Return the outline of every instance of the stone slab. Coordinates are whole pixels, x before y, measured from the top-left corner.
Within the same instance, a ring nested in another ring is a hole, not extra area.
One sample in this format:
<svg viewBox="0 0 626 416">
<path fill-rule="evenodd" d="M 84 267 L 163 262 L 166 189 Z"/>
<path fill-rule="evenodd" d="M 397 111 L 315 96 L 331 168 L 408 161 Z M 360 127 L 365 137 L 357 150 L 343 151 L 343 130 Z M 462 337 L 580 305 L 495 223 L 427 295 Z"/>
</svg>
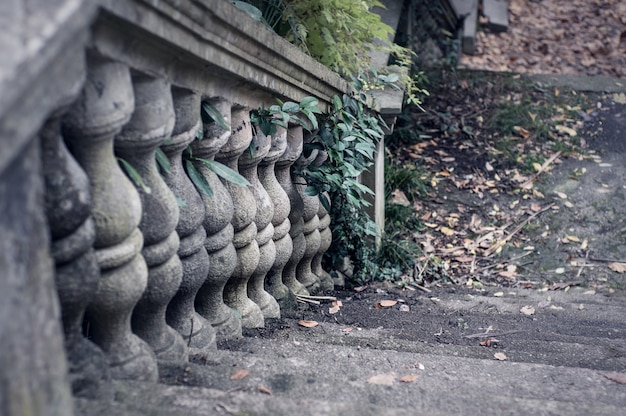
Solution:
<svg viewBox="0 0 626 416">
<path fill-rule="evenodd" d="M 456 12 L 458 17 L 463 20 L 462 29 L 462 47 L 463 53 L 470 55 L 474 55 L 476 48 L 475 39 L 476 35 L 478 18 L 478 0 L 452 0 L 452 5 Z"/>
<path fill-rule="evenodd" d="M 620 385 L 605 378 L 602 371 L 545 365 L 439 355 L 421 354 L 312 342 L 305 331 L 286 340 L 253 338 L 247 337 L 232 347 L 231 351 L 211 359 L 204 365 L 191 364 L 176 371 L 162 371 L 164 379 L 199 387 L 213 388 L 217 386 L 226 391 L 239 390 L 253 394 L 262 386 L 271 391 L 275 402 L 293 401 L 312 404 L 303 408 L 309 408 L 317 403 L 341 403 L 348 409 L 356 409 L 366 403 L 382 408 L 411 410 L 419 414 L 507 414 L 514 415 L 533 414 L 606 415 L 615 414 L 626 399 L 626 393 Z M 242 379 L 231 381 L 231 376 L 237 369 L 246 369 L 250 373 Z M 415 375 L 413 382 L 400 382 L 399 377 Z M 387 379 L 388 384 L 377 384 L 375 376 Z M 144 400 L 159 400 L 148 395 Z M 316 414 L 334 414 L 321 411 Z"/>
<path fill-rule="evenodd" d="M 482 0 L 483 4 L 483 15 L 488 18 L 488 28 L 494 32 L 504 32 L 508 30 L 509 21 L 508 16 L 508 0 Z"/>
</svg>

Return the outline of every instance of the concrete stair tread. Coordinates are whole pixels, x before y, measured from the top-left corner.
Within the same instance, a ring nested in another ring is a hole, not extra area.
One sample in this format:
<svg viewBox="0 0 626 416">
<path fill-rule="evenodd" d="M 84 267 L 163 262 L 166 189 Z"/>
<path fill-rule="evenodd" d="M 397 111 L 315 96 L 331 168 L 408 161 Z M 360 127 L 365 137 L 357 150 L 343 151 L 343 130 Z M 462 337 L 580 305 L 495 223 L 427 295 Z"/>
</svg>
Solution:
<svg viewBox="0 0 626 416">
<path fill-rule="evenodd" d="M 455 339 L 448 338 L 443 342 L 408 339 L 395 331 L 382 328 L 354 330 L 347 334 L 343 332 L 346 326 L 322 322 L 319 327 L 296 338 L 321 343 L 385 350 L 491 359 L 495 352 L 505 352 L 511 361 L 549 364 L 553 365 L 611 370 L 617 368 L 626 368 L 626 349 L 622 339 L 584 338 L 551 337 L 547 333 L 544 339 L 532 333 L 524 332 L 500 335 L 493 336 L 500 341 L 495 348 L 482 347 L 478 344 L 488 337 L 467 339 L 462 337 Z M 285 334 L 274 334 L 272 338 L 285 340 L 294 337 L 293 333 L 289 332 Z M 291 326 L 297 325 L 294 321 Z"/>
<path fill-rule="evenodd" d="M 602 371 L 517 362 L 384 350 L 378 350 L 297 340 L 259 339 L 246 337 L 235 345 L 232 351 L 222 351 L 219 356 L 203 365 L 191 364 L 185 368 L 172 367 L 163 371 L 165 382 L 183 383 L 205 386 L 218 385 L 250 391 L 262 385 L 272 390 L 275 396 L 298 400 L 312 399 L 332 402 L 340 398 L 347 402 L 359 402 L 359 398 L 365 398 L 378 406 L 394 408 L 435 410 L 450 414 L 455 413 L 476 414 L 484 404 L 475 397 L 485 397 L 494 411 L 501 404 L 512 405 L 513 414 L 520 414 L 534 408 L 557 409 L 565 414 L 608 414 L 626 402 L 626 391 L 623 386 L 606 379 Z M 371 376 L 394 372 L 397 377 L 414 374 L 419 377 L 412 383 L 393 382 L 393 386 L 384 386 L 367 383 Z M 230 380 L 230 375 L 240 368 L 248 369 L 250 375 L 240 380 Z M 455 397 L 454 401 L 444 403 L 446 397 Z M 425 367 L 420 371 L 419 364 Z"/>
</svg>

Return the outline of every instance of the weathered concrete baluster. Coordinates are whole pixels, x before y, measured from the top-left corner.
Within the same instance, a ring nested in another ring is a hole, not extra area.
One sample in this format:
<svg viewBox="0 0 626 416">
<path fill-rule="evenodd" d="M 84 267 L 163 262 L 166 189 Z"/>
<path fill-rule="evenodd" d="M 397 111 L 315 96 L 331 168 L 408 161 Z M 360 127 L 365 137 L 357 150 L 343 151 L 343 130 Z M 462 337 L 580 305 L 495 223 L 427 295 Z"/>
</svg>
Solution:
<svg viewBox="0 0 626 416">
<path fill-rule="evenodd" d="M 205 242 L 205 247 L 209 255 L 209 270 L 207 278 L 196 296 L 195 305 L 197 311 L 212 324 L 216 331 L 217 339 L 229 339 L 241 337 L 242 333 L 241 321 L 237 317 L 232 309 L 224 303 L 223 291 L 227 281 L 235 268 L 237 260 L 236 250 L 233 244 L 234 231 L 231 222 L 234 210 L 232 199 L 229 192 L 219 179 L 216 174 L 200 161 L 194 160 L 194 165 L 211 187 L 213 198 L 201 193 L 206 213 L 203 224 L 207 235 Z M 228 142 L 231 132 L 220 127 L 218 123 L 204 124 L 204 138 L 200 141 L 194 141 L 192 145 L 194 158 L 212 161 L 216 153 Z M 230 103 L 222 100 L 216 100 L 211 103 L 223 116 L 226 122 L 230 123 Z"/>
<path fill-rule="evenodd" d="M 318 293 L 321 289 L 320 279 L 313 272 L 311 266 L 312 257 L 316 255 L 319 250 L 320 245 L 319 220 L 318 216 L 319 204 L 319 200 L 318 196 L 307 195 L 305 191 L 307 184 L 304 178 L 300 177 L 294 177 L 293 179 L 298 193 L 303 202 L 303 210 L 302 215 L 303 225 L 302 230 L 306 243 L 304 255 L 298 264 L 296 270 L 296 277 L 307 289 L 312 294 Z M 295 163 L 302 169 L 308 166 L 317 158 L 318 150 L 314 150 L 307 158 L 303 153 Z"/>
<path fill-rule="evenodd" d="M 260 254 L 256 239 L 257 229 L 254 220 L 256 216 L 256 201 L 250 188 L 238 185 L 226 180 L 221 180 L 231 196 L 234 207 L 234 214 L 231 221 L 234 229 L 233 243 L 237 254 L 237 264 L 224 289 L 224 299 L 227 305 L 241 313 L 242 317 L 242 326 L 254 328 L 264 326 L 264 318 L 259 306 L 250 299 L 247 294 L 247 287 L 250 277 L 258 266 Z M 248 110 L 244 108 L 233 108 L 232 113 L 231 135 L 226 145 L 222 147 L 216 156 L 216 160 L 238 172 L 238 162 L 241 155 L 247 151 L 252 140 L 252 128 Z"/>
<path fill-rule="evenodd" d="M 269 152 L 271 145 L 271 137 L 263 134 L 260 129 L 256 129 L 256 134 L 253 138 L 250 152 L 244 152 L 239 159 L 239 171 L 251 184 L 252 193 L 256 202 L 256 215 L 254 220 L 257 228 L 256 240 L 259 248 L 259 261 L 257 266 L 250 278 L 247 287 L 248 297 L 259 306 L 265 318 L 280 318 L 280 307 L 276 300 L 264 288 L 266 275 L 273 265 L 276 257 L 276 250 L 273 239 L 274 229 L 272 222 L 274 211 L 272 201 L 260 182 L 258 172 L 258 165 Z"/>
<path fill-rule="evenodd" d="M 95 228 L 91 213 L 92 202 L 89 187 L 89 180 L 74 158 L 69 154 L 61 135 L 61 120 L 59 115 L 52 116 L 42 129 L 41 138 L 43 174 L 46 188 L 45 199 L 46 212 L 52 239 L 51 252 L 55 262 L 55 280 L 60 304 L 65 337 L 64 341 L 69 365 L 69 375 L 74 395 L 94 399 L 113 399 L 113 391 L 110 384 L 110 374 L 108 362 L 102 351 L 82 335 L 82 324 L 85 310 L 98 288 L 100 272 L 93 247 L 95 239 Z"/>
<path fill-rule="evenodd" d="M 64 119 L 63 131 L 72 152 L 87 174 L 91 186 L 93 202 L 92 213 L 96 228 L 95 251 L 101 274 L 98 289 L 86 312 L 89 336 L 102 348 L 109 361 L 112 378 L 156 381 L 158 377 L 156 357 L 147 344 L 131 332 L 131 312 L 147 286 L 147 268 L 143 257 L 140 253 L 144 237 L 137 227 L 141 219 L 141 201 L 135 188 L 120 169 L 113 153 L 113 138 L 129 120 L 134 109 L 134 98 L 129 69 L 125 65 L 109 61 L 88 53 L 88 75 L 81 96 L 74 104 Z"/>
<path fill-rule="evenodd" d="M 190 353 L 197 354 L 204 353 L 216 349 L 216 336 L 215 331 L 209 322 L 195 311 L 194 304 L 197 292 L 206 280 L 209 270 L 209 257 L 204 245 L 206 238 L 206 232 L 203 226 L 205 215 L 204 202 L 185 172 L 182 161 L 182 152 L 194 139 L 200 127 L 200 95 L 187 90 L 174 89 L 173 93 L 176 121 L 171 139 L 160 146 L 168 157 L 170 164 L 170 172 L 163 175 L 165 182 L 179 200 L 180 217 L 176 229 L 180 239 L 178 254 L 183 266 L 183 277 L 180 287 L 168 306 L 166 316 L 167 323 L 181 334 L 190 347 Z"/>
<path fill-rule="evenodd" d="M 159 360 L 180 362 L 188 360 L 188 348 L 181 335 L 168 325 L 165 317 L 167 305 L 178 290 L 182 279 L 182 266 L 177 253 L 179 246 L 179 237 L 175 231 L 179 217 L 178 205 L 174 196 L 158 173 L 155 157 L 156 150 L 165 139 L 169 138 L 175 122 L 175 118 L 169 84 L 164 80 L 141 75 L 133 76 L 133 84 L 135 95 L 135 110 L 129 122 L 115 140 L 115 150 L 120 157 L 134 167 L 143 180 L 143 185 L 135 184 L 140 196 L 143 210 L 139 227 L 144 236 L 144 244 L 142 253 L 148 267 L 148 286 L 133 311 L 132 320 L 132 330 L 151 346 Z"/>
<path fill-rule="evenodd" d="M 290 203 L 289 219 L 291 224 L 289 232 L 292 240 L 292 253 L 283 270 L 282 275 L 282 281 L 295 295 L 309 295 L 308 291 L 303 284 L 298 281 L 296 277 L 296 267 L 304 255 L 306 247 L 306 243 L 303 231 L 303 202 L 293 182 L 291 172 L 291 167 L 301 154 L 303 149 L 303 136 L 302 127 L 292 127 L 288 129 L 287 139 L 288 145 L 286 150 L 281 156 L 276 163 L 275 173 L 278 181 L 288 196 Z"/>
<path fill-rule="evenodd" d="M 287 130 L 278 127 L 278 132 L 271 137 L 271 147 L 268 153 L 259 164 L 258 171 L 259 180 L 271 199 L 273 207 L 272 225 L 274 230 L 272 238 L 274 242 L 276 256 L 272 266 L 266 275 L 265 282 L 265 288 L 277 301 L 281 308 L 292 309 L 295 305 L 295 297 L 282 280 L 282 272 L 293 251 L 293 246 L 289 231 L 291 226 L 289 220 L 290 204 L 289 197 L 276 178 L 275 169 L 276 162 L 285 152 L 287 148 Z"/>
<path fill-rule="evenodd" d="M 331 219 L 323 205 L 320 202 L 318 212 L 319 224 L 318 228 L 320 235 L 320 244 L 318 252 L 316 253 L 311 262 L 312 271 L 320 280 L 322 290 L 334 290 L 334 283 L 332 278 L 329 273 L 322 268 L 322 260 L 324 255 L 329 248 L 332 242 L 332 233 L 329 226 L 330 226 Z M 324 195 L 328 200 L 328 194 Z"/>
</svg>

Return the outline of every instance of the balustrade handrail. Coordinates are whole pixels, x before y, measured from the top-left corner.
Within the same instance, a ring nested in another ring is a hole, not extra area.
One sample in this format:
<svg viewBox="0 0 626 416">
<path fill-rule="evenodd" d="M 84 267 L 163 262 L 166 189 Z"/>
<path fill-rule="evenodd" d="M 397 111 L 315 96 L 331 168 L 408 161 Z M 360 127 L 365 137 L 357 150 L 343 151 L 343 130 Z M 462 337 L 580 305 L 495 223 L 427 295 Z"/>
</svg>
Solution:
<svg viewBox="0 0 626 416">
<path fill-rule="evenodd" d="M 299 101 L 307 96 L 317 97 L 322 111 L 327 110 L 333 96 L 350 91 L 350 86 L 345 80 L 225 0 L 98 0 L 94 1 L 78 0 L 32 0 L 27 9 L 24 1 L 16 0 L 14 8 L 9 7 L 2 21 L 10 22 L 0 44 L 5 59 L 0 65 L 0 142 L 3 148 L 0 157 L 0 172 L 6 166 L 28 139 L 36 133 L 52 111 L 56 110 L 70 86 L 84 78 L 84 63 L 79 54 L 87 46 L 110 58 L 127 64 L 133 69 L 152 75 L 164 77 L 173 85 L 198 91 L 210 90 L 226 99 L 236 97 L 239 104 L 252 107 L 272 105 L 275 98 Z"/>
</svg>

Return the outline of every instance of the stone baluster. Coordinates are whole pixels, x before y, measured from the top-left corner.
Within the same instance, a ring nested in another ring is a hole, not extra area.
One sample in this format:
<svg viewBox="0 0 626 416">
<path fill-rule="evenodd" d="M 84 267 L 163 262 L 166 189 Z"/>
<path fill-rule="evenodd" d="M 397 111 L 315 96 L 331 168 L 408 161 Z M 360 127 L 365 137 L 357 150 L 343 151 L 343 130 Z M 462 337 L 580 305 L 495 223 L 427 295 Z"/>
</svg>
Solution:
<svg viewBox="0 0 626 416">
<path fill-rule="evenodd" d="M 241 337 L 242 333 L 241 322 L 232 309 L 224 303 L 223 291 L 227 281 L 235 268 L 237 260 L 237 256 L 233 241 L 234 232 L 231 222 L 234 211 L 233 202 L 229 192 L 214 172 L 197 159 L 202 159 L 213 161 L 216 153 L 228 142 L 231 132 L 220 127 L 218 123 L 204 124 L 204 139 L 193 141 L 192 146 L 194 160 L 193 164 L 208 183 L 213 193 L 212 198 L 202 193 L 206 213 L 203 225 L 207 235 L 205 246 L 209 256 L 209 270 L 207 278 L 196 296 L 195 305 L 197 311 L 215 327 L 218 339 L 229 339 Z M 223 116 L 226 122 L 230 123 L 230 103 L 222 100 L 216 100 L 211 102 Z"/>
<path fill-rule="evenodd" d="M 291 225 L 288 217 L 290 212 L 290 204 L 289 197 L 276 178 L 275 167 L 277 161 L 285 152 L 287 148 L 287 130 L 279 127 L 278 132 L 271 137 L 271 148 L 259 165 L 258 172 L 259 180 L 271 199 L 273 208 L 273 215 L 272 219 L 274 244 L 276 256 L 272 266 L 266 275 L 265 282 L 265 288 L 277 301 L 281 308 L 292 309 L 295 305 L 295 297 L 282 280 L 282 272 L 293 251 L 293 245 L 289 233 Z"/>
<path fill-rule="evenodd" d="M 291 225 L 289 231 L 292 241 L 292 253 L 283 270 L 282 275 L 282 281 L 295 295 L 310 295 L 305 286 L 296 279 L 296 267 L 304 255 L 306 247 L 306 243 L 303 231 L 303 202 L 292 180 L 291 167 L 300 156 L 303 149 L 303 134 L 302 127 L 291 127 L 288 129 L 287 140 L 288 144 L 287 148 L 276 163 L 275 168 L 276 178 L 287 195 L 289 199 L 290 205 L 289 220 Z"/>
<path fill-rule="evenodd" d="M 174 88 L 173 93 L 176 121 L 171 139 L 160 146 L 168 157 L 171 171 L 163 174 L 164 180 L 179 201 L 180 216 L 176 230 L 180 239 L 178 254 L 183 266 L 183 277 L 180 287 L 168 306 L 166 316 L 167 323 L 179 332 L 190 347 L 190 353 L 201 354 L 216 349 L 216 336 L 215 331 L 209 322 L 195 311 L 194 302 L 198 291 L 206 280 L 209 270 L 209 257 L 204 245 L 206 238 L 206 232 L 203 226 L 205 215 L 204 202 L 185 172 L 182 161 L 182 153 L 195 138 L 200 126 L 200 96 L 194 92 Z"/>
<path fill-rule="evenodd" d="M 51 252 L 55 262 L 55 280 L 60 303 L 64 334 L 64 340 L 69 366 L 69 375 L 74 395 L 94 399 L 112 399 L 113 393 L 110 383 L 110 374 L 108 362 L 102 351 L 82 335 L 82 325 L 85 310 L 98 288 L 100 272 L 93 247 L 95 239 L 95 227 L 91 214 L 92 203 L 88 178 L 67 149 L 61 135 L 61 120 L 59 115 L 53 115 L 42 128 L 41 138 L 43 174 L 46 188 L 45 199 L 46 212 L 52 239 Z"/>
<path fill-rule="evenodd" d="M 256 216 L 256 203 L 254 195 L 248 187 L 238 185 L 226 180 L 221 180 L 231 196 L 234 207 L 234 214 L 231 221 L 234 229 L 233 243 L 237 254 L 237 262 L 234 270 L 224 289 L 224 299 L 227 305 L 241 313 L 242 319 L 242 326 L 254 328 L 264 326 L 264 318 L 259 306 L 248 297 L 247 290 L 248 282 L 252 274 L 258 266 L 260 254 L 258 245 L 256 240 L 257 230 L 254 220 Z M 237 172 L 239 157 L 249 148 L 252 139 L 252 126 L 247 108 L 232 108 L 232 114 L 231 135 L 226 145 L 222 147 L 216 156 L 216 160 Z"/>
<path fill-rule="evenodd" d="M 134 98 L 129 68 L 124 65 L 109 61 L 89 53 L 87 81 L 80 97 L 74 104 L 64 119 L 63 131 L 71 151 L 88 176 L 92 192 L 93 203 L 92 211 L 96 232 L 94 246 L 101 276 L 96 293 L 86 312 L 88 335 L 101 347 L 108 359 L 112 378 L 156 381 L 158 377 L 156 358 L 153 352 L 147 344 L 131 332 L 131 315 L 134 307 L 146 288 L 148 274 L 146 264 L 140 252 L 143 245 L 143 236 L 138 228 L 142 212 L 141 201 L 135 188 L 120 169 L 114 155 L 113 146 L 114 137 L 130 119 L 134 106 Z"/>
<path fill-rule="evenodd" d="M 311 267 L 313 272 L 320 280 L 322 290 L 334 290 L 334 283 L 332 278 L 329 273 L 324 270 L 322 266 L 322 260 L 324 255 L 329 248 L 332 242 L 332 233 L 330 227 L 331 218 L 324 206 L 320 202 L 318 212 L 319 224 L 318 228 L 320 235 L 320 244 L 318 252 L 316 253 L 311 262 Z M 328 201 L 328 194 L 325 195 Z"/>
<path fill-rule="evenodd" d="M 318 214 L 319 208 L 319 197 L 315 196 L 307 195 L 305 191 L 308 185 L 303 177 L 293 177 L 296 189 L 303 203 L 303 208 L 302 217 L 303 223 L 302 230 L 305 240 L 305 250 L 302 258 L 298 264 L 296 270 L 296 277 L 307 289 L 309 293 L 314 294 L 320 292 L 321 288 L 321 283 L 319 278 L 313 273 L 311 265 L 312 259 L 319 251 L 320 243 L 319 222 Z M 317 158 L 319 151 L 315 149 L 309 156 L 301 155 L 296 162 L 301 170 L 305 168 L 312 163 Z"/>
<path fill-rule="evenodd" d="M 254 220 L 257 230 L 256 239 L 259 249 L 259 261 L 257 266 L 250 278 L 247 287 L 248 297 L 259 306 L 265 318 L 280 318 L 280 307 L 276 300 L 264 288 L 266 275 L 273 265 L 276 257 L 276 250 L 273 239 L 274 229 L 272 222 L 274 211 L 272 201 L 260 181 L 258 173 L 259 163 L 268 155 L 271 145 L 271 137 L 265 135 L 257 128 L 250 146 L 251 151 L 243 153 L 239 160 L 239 171 L 251 184 L 251 188 L 256 204 L 256 215 Z"/>
<path fill-rule="evenodd" d="M 142 252 L 148 267 L 148 284 L 146 290 L 133 311 L 132 320 L 132 330 L 151 346 L 159 360 L 181 362 L 188 360 L 188 348 L 181 335 L 166 323 L 166 310 L 168 304 L 179 288 L 182 278 L 182 266 L 177 253 L 179 246 L 179 237 L 175 231 L 179 217 L 178 203 L 158 172 L 155 157 L 156 150 L 171 134 L 175 120 L 170 87 L 164 80 L 141 75 L 133 76 L 133 84 L 135 95 L 135 110 L 129 122 L 115 140 L 115 149 L 119 157 L 134 167 L 143 180 L 143 184 L 135 184 L 141 200 L 143 211 L 139 228 L 145 237 Z"/>
</svg>

